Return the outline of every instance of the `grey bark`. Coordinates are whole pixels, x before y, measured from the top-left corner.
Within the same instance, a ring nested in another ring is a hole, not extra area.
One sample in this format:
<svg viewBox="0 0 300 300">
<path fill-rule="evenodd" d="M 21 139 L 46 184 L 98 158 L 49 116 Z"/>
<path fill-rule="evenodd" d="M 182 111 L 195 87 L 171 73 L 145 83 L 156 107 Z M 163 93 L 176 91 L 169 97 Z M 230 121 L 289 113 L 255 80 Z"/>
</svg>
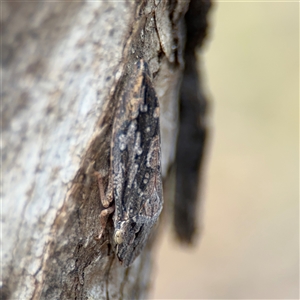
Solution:
<svg viewBox="0 0 300 300">
<path fill-rule="evenodd" d="M 184 42 L 183 17 L 188 7 L 188 1 L 141 1 L 73 3 L 45 2 L 2 2 L 1 7 L 2 43 L 1 47 L 2 89 L 2 184 L 3 198 L 1 210 L 2 233 L 1 240 L 2 299 L 145 299 L 150 281 L 153 238 L 133 265 L 127 269 L 120 265 L 109 242 L 113 230 L 110 222 L 106 234 L 106 242 L 101 244 L 94 239 L 99 230 L 99 216 L 101 209 L 97 184 L 92 171 L 108 168 L 107 158 L 109 151 L 106 133 L 110 126 L 109 103 L 117 82 L 127 63 L 143 57 L 148 63 L 161 108 L 162 162 L 164 177 L 174 159 L 178 118 L 177 114 L 178 94 L 183 66 L 182 54 Z"/>
</svg>

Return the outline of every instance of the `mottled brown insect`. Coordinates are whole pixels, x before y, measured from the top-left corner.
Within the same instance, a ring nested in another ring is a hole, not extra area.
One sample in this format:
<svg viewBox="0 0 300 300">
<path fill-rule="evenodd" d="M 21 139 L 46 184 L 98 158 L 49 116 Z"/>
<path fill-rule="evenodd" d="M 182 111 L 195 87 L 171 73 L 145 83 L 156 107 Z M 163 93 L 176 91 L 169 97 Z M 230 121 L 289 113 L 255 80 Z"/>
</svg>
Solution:
<svg viewBox="0 0 300 300">
<path fill-rule="evenodd" d="M 99 238 L 101 237 L 108 215 L 115 210 L 113 218 L 114 224 L 114 241 L 116 245 L 116 253 L 118 258 L 125 266 L 129 266 L 139 254 L 145 245 L 150 233 L 160 214 L 163 203 L 162 188 L 160 138 L 159 113 L 159 103 L 149 75 L 147 64 L 142 59 L 136 63 L 131 74 L 128 74 L 124 81 L 122 89 L 118 97 L 118 104 L 115 114 L 112 132 L 111 151 L 111 166 L 109 184 L 105 198 L 104 196 L 102 180 L 99 176 L 99 184 L 102 202 L 106 209 L 101 212 L 102 226 Z M 111 202 L 115 203 L 109 207 Z"/>
</svg>

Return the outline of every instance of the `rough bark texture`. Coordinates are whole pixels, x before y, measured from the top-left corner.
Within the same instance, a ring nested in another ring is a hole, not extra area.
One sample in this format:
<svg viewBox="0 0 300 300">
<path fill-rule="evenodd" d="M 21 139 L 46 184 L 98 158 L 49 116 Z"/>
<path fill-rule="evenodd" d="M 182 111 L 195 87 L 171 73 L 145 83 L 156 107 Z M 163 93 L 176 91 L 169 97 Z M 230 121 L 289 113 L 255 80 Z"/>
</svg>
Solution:
<svg viewBox="0 0 300 300">
<path fill-rule="evenodd" d="M 142 57 L 148 64 L 161 107 L 162 162 L 163 176 L 166 176 L 170 164 L 174 161 L 177 130 L 179 89 L 183 67 L 183 46 L 185 41 L 184 16 L 190 1 L 182 2 L 178 0 L 161 1 L 157 0 L 75 3 L 42 2 L 38 3 L 5 2 L 1 4 L 2 46 L 2 151 L 3 173 L 2 236 L 1 244 L 2 252 L 1 267 L 3 271 L 1 293 L 3 299 L 145 299 L 148 290 L 151 267 L 151 249 L 155 236 L 150 241 L 145 249 L 132 266 L 126 269 L 117 262 L 111 242 L 113 227 L 110 219 L 102 244 L 93 238 L 99 233 L 99 214 L 102 209 L 96 179 L 93 175 L 95 170 L 107 171 L 109 167 L 109 136 L 113 116 L 110 107 L 115 87 L 121 75 L 129 71 L 128 66 Z"/>
</svg>

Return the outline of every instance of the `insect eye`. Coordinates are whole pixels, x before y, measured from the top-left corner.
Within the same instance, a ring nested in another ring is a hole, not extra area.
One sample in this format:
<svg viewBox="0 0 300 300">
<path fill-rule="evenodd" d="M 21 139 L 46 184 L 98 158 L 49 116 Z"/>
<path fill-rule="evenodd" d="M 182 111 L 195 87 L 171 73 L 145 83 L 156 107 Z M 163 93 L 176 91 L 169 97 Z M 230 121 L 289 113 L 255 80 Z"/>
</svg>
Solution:
<svg viewBox="0 0 300 300">
<path fill-rule="evenodd" d="M 120 244 L 123 243 L 123 231 L 119 230 L 117 230 L 114 235 L 114 240 L 116 244 Z"/>
</svg>

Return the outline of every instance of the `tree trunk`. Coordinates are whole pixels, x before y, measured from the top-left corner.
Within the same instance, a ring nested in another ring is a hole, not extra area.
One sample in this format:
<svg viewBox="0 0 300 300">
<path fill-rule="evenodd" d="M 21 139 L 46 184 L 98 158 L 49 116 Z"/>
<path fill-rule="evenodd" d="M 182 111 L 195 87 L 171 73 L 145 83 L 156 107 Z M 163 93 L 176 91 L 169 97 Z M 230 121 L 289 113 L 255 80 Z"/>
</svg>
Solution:
<svg viewBox="0 0 300 300">
<path fill-rule="evenodd" d="M 151 270 L 152 248 L 155 238 L 154 234 L 142 253 L 129 268 L 125 268 L 116 259 L 111 242 L 114 224 L 110 218 L 101 243 L 95 239 L 100 229 L 99 214 L 103 208 L 100 202 L 97 182 L 93 171 L 109 171 L 110 134 L 113 117 L 113 95 L 122 74 L 127 71 L 127 66 L 142 58 L 148 63 L 151 77 L 161 106 L 162 173 L 164 178 L 175 157 L 178 118 L 178 99 L 180 83 L 184 65 L 183 56 L 185 38 L 184 19 L 189 3 L 180 1 L 141 0 L 137 1 L 74 3 L 43 2 L 39 3 L 3 2 L 2 9 L 2 120 L 3 143 L 2 148 L 3 176 L 2 233 L 1 247 L 2 251 L 2 299 L 141 299 L 146 298 Z"/>
</svg>

